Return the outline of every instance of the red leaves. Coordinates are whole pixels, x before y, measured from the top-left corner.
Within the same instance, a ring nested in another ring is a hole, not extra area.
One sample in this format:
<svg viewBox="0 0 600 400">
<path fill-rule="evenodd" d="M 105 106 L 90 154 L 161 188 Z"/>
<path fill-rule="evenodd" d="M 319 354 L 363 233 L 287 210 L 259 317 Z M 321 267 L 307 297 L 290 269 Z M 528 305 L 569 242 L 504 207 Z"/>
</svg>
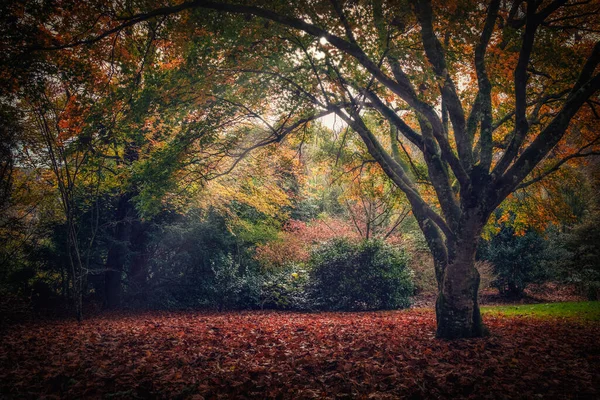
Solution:
<svg viewBox="0 0 600 400">
<path fill-rule="evenodd" d="M 379 399 L 393 397 L 464 398 L 551 397 L 596 396 L 600 390 L 593 374 L 600 366 L 599 325 L 525 319 L 486 318 L 494 335 L 489 338 L 448 342 L 433 338 L 434 312 L 412 310 L 405 312 L 298 314 L 294 313 L 260 312 L 217 314 L 191 313 L 149 314 L 138 316 L 114 315 L 91 319 L 80 325 L 70 321 L 17 326 L 5 333 L 0 348 L 0 393 L 4 396 L 49 396 L 99 398 L 109 395 L 116 398 L 147 397 L 169 398 L 173 397 L 216 398 L 223 397 L 298 398 L 353 397 Z"/>
</svg>

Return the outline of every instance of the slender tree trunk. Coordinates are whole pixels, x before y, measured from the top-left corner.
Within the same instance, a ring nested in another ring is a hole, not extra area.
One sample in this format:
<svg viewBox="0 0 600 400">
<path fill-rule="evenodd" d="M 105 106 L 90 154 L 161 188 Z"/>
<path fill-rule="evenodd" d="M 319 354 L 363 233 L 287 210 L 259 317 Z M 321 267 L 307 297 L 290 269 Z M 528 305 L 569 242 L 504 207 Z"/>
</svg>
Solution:
<svg viewBox="0 0 600 400">
<path fill-rule="evenodd" d="M 74 307 L 77 320 L 81 322 L 83 318 L 83 281 L 85 273 L 82 263 L 75 223 L 70 206 L 67 210 L 67 222 L 66 222 L 68 231 L 67 246 L 71 269 Z"/>
<path fill-rule="evenodd" d="M 116 223 L 113 235 L 113 241 L 108 252 L 106 263 L 105 282 L 105 308 L 112 309 L 119 307 L 121 302 L 122 282 L 122 274 L 124 270 L 129 244 L 129 238 L 130 226 L 126 219 L 131 207 L 132 207 L 129 201 L 131 197 L 130 193 L 126 193 L 119 198 L 115 217 Z"/>
<path fill-rule="evenodd" d="M 145 301 L 147 292 L 146 281 L 148 273 L 148 254 L 147 243 L 148 239 L 147 230 L 147 225 L 139 220 L 132 221 L 130 239 L 130 249 L 132 255 L 128 277 L 128 288 L 138 301 Z"/>
<path fill-rule="evenodd" d="M 69 257 L 71 269 L 71 273 L 73 293 L 73 303 L 75 311 L 75 315 L 78 322 L 81 322 L 83 318 L 82 309 L 82 287 L 81 283 L 82 279 L 82 272 L 79 264 L 77 264 L 71 252 L 72 243 L 69 243 Z M 68 240 L 71 242 L 71 239 Z"/>
</svg>

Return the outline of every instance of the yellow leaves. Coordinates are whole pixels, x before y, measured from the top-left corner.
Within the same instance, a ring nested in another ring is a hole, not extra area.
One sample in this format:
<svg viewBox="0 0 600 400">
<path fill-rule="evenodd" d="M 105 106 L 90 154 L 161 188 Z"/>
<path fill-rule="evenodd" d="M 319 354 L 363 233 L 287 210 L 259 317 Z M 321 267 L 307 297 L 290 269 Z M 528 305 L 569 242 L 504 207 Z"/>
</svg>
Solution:
<svg viewBox="0 0 600 400">
<path fill-rule="evenodd" d="M 254 182 L 250 177 L 245 177 L 245 179 L 225 178 L 210 182 L 206 188 L 206 192 L 201 197 L 203 203 L 217 208 L 221 208 L 228 205 L 232 202 L 236 202 L 245 204 L 270 217 L 281 217 L 282 207 L 290 205 L 290 200 L 286 193 L 280 188 L 272 184 L 265 184 Z"/>
<path fill-rule="evenodd" d="M 508 212 L 504 212 L 501 217 L 497 219 L 497 223 L 501 224 L 509 221 L 509 217 L 510 217 Z"/>
<path fill-rule="evenodd" d="M 286 190 L 283 184 L 282 174 L 297 173 L 295 162 L 290 161 L 288 149 L 284 147 L 260 149 L 240 162 L 233 171 L 217 179 L 208 182 L 196 199 L 199 206 L 204 208 L 213 207 L 227 212 L 229 206 L 234 202 L 244 204 L 269 217 L 277 219 L 284 219 L 287 215 L 286 208 L 291 206 L 291 195 Z"/>
</svg>

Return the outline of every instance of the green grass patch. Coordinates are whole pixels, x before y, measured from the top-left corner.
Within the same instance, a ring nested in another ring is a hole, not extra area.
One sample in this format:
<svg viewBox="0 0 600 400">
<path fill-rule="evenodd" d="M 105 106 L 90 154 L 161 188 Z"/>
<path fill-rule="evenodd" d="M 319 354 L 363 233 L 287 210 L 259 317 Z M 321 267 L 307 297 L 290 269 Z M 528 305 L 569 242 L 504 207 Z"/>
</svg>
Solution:
<svg viewBox="0 0 600 400">
<path fill-rule="evenodd" d="M 482 306 L 481 310 L 483 314 L 492 315 L 519 316 L 528 316 L 540 318 L 574 318 L 595 321 L 600 321 L 600 301 L 589 301 L 587 302 L 571 302 L 547 303 L 520 305 L 498 306 Z"/>
</svg>

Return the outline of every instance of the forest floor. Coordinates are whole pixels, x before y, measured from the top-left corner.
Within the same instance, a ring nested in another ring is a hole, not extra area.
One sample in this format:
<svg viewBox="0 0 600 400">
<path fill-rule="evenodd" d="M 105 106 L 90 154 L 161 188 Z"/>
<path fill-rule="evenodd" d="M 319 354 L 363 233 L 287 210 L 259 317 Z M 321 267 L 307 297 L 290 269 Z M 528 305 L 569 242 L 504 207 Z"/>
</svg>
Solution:
<svg viewBox="0 0 600 400">
<path fill-rule="evenodd" d="M 486 338 L 451 341 L 434 339 L 435 315 L 432 309 L 413 309 L 402 311 L 351 313 L 232 312 L 226 313 L 182 312 L 174 313 L 102 314 L 79 323 L 69 320 L 22 323 L 0 333 L 0 398 L 88 398 L 109 399 L 150 398 L 288 398 L 292 399 L 313 398 L 490 398 L 598 398 L 600 394 L 600 322 L 593 316 L 600 315 L 600 303 L 592 302 L 577 306 L 560 306 L 561 312 L 555 313 L 542 305 L 530 306 L 525 314 L 493 307 L 484 308 L 484 319 L 491 332 Z"/>
</svg>

